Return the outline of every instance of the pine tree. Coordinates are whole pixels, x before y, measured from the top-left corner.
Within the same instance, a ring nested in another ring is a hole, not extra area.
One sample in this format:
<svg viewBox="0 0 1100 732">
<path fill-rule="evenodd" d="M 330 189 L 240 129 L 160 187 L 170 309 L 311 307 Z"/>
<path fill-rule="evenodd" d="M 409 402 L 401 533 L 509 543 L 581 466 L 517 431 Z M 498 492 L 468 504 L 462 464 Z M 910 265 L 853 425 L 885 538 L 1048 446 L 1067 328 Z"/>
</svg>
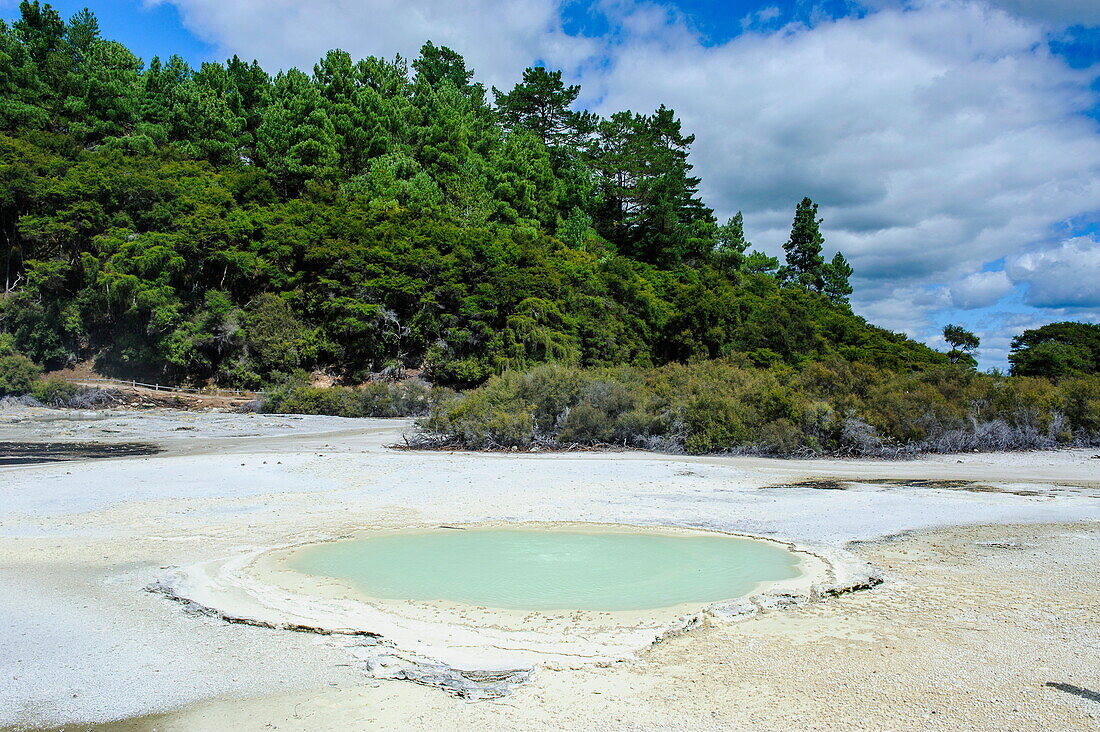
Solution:
<svg viewBox="0 0 1100 732">
<path fill-rule="evenodd" d="M 326 102 L 326 113 L 334 127 L 340 159 L 340 168 L 346 175 L 357 175 L 366 170 L 370 156 L 371 138 L 370 123 L 366 116 L 364 106 L 359 99 L 361 91 L 357 71 L 349 54 L 339 50 L 331 50 L 314 68 L 314 78 Z"/>
<path fill-rule="evenodd" d="M 60 15 L 48 3 L 43 5 L 37 0 L 30 2 L 24 0 L 20 4 L 20 18 L 12 26 L 16 36 L 22 41 L 32 62 L 47 75 L 52 76 L 54 81 L 59 80 L 53 72 L 66 70 L 67 60 L 59 60 L 66 50 L 65 37 L 66 26 Z"/>
<path fill-rule="evenodd" d="M 824 287 L 823 292 L 834 303 L 847 303 L 853 290 L 849 280 L 853 273 L 853 269 L 841 252 L 837 252 L 829 263 L 824 266 L 823 271 Z"/>
<path fill-rule="evenodd" d="M 230 90 L 227 101 L 237 118 L 242 121 L 239 134 L 238 147 L 243 158 L 248 161 L 256 161 L 256 134 L 263 120 L 263 114 L 270 104 L 273 91 L 273 84 L 270 77 L 255 60 L 247 65 L 235 55 L 226 64 L 226 73 L 228 77 Z"/>
<path fill-rule="evenodd" d="M 412 154 L 414 133 L 420 118 L 419 111 L 414 105 L 411 98 L 412 91 L 406 62 L 399 54 L 392 62 L 371 56 L 355 65 L 359 89 L 357 100 L 364 123 L 365 155 L 370 158 L 391 153 Z"/>
<path fill-rule="evenodd" d="M 246 116 L 228 70 L 219 63 L 206 62 L 178 90 L 181 103 L 177 106 L 175 126 L 189 130 L 178 145 L 190 157 L 209 160 L 216 165 L 229 165 L 239 163 L 247 141 L 245 134 Z"/>
<path fill-rule="evenodd" d="M 218 166 L 239 163 L 242 155 L 250 159 L 251 136 L 246 133 L 247 114 L 230 69 L 216 63 L 203 63 L 199 71 L 194 71 L 181 57 L 174 55 L 165 63 L 155 56 L 137 84 L 139 117 L 144 121 L 140 129 L 158 144 L 171 143 L 188 157 L 209 160 Z"/>
<path fill-rule="evenodd" d="M 780 266 L 778 258 L 770 256 L 758 250 L 753 250 L 746 255 L 742 268 L 743 271 L 748 273 L 764 275 L 771 277 L 776 277 Z"/>
<path fill-rule="evenodd" d="M 592 164 L 601 176 L 602 200 L 595 217 L 597 230 L 623 253 L 647 262 L 667 264 L 695 260 L 706 256 L 714 246 L 714 214 L 698 197 L 699 179 L 689 174 L 693 166 L 686 160 L 695 135 L 682 135 L 680 121 L 672 110 L 662 105 L 652 116 L 619 111 L 600 123 L 598 149 Z"/>
<path fill-rule="evenodd" d="M 179 106 L 184 96 L 182 88 L 190 79 L 193 72 L 189 65 L 178 55 L 172 55 L 165 64 L 159 57 L 154 57 L 141 77 L 141 87 L 139 97 L 139 115 L 145 124 L 144 129 L 158 144 L 186 138 L 190 132 L 179 118 Z"/>
<path fill-rule="evenodd" d="M 69 132 L 85 145 L 101 142 L 108 138 L 126 136 L 137 122 L 140 105 L 138 95 L 141 85 L 139 76 L 141 63 L 131 52 L 119 43 L 93 40 L 80 54 L 80 60 L 70 75 L 66 96 L 63 103 L 65 117 L 69 120 Z"/>
<path fill-rule="evenodd" d="M 0 18 L 0 129 L 13 130 L 18 128 L 41 129 L 47 126 L 50 115 L 45 106 L 46 98 L 45 85 L 26 47 L 13 29 Z"/>
<path fill-rule="evenodd" d="M 65 40 L 66 25 L 59 14 L 48 4 L 42 4 L 36 0 L 29 2 L 25 0 L 20 3 L 20 18 L 11 25 L 12 37 L 21 45 L 21 55 L 25 65 L 23 78 L 30 83 L 26 101 L 47 111 L 54 127 L 60 126 L 61 118 L 58 107 L 63 98 L 73 64 Z"/>
<path fill-rule="evenodd" d="M 824 260 L 821 254 L 824 242 L 820 229 L 821 220 L 817 218 L 818 205 L 806 197 L 797 206 L 789 240 L 783 246 L 786 253 L 786 264 L 780 271 L 780 277 L 785 283 L 820 292 L 824 289 Z"/>
<path fill-rule="evenodd" d="M 300 190 L 310 180 L 329 177 L 336 171 L 339 160 L 335 130 L 324 109 L 324 102 L 318 89 L 303 72 L 293 68 L 275 78 L 274 102 L 265 111 L 263 122 L 257 132 L 257 153 L 261 164 L 274 175 L 285 193 L 291 194 Z"/>
<path fill-rule="evenodd" d="M 484 98 L 484 88 L 479 84 L 469 84 L 472 75 L 461 56 L 446 47 L 436 47 L 429 43 L 422 48 L 422 57 L 412 63 L 417 73 L 412 86 L 411 100 L 418 124 L 414 130 L 412 144 L 416 158 L 426 172 L 438 183 L 444 194 L 444 208 L 453 220 L 469 225 L 482 225 L 494 211 L 492 158 L 499 154 L 503 142 L 501 129 Z"/>
<path fill-rule="evenodd" d="M 730 273 L 739 271 L 743 266 L 745 259 L 745 252 L 751 244 L 745 238 L 742 212 L 738 211 L 736 215 L 717 229 L 717 243 L 713 255 L 713 262 L 722 270 Z"/>
<path fill-rule="evenodd" d="M 543 67 L 528 67 L 524 72 L 521 82 L 517 83 L 509 93 L 503 93 L 493 87 L 497 113 L 506 128 L 512 130 L 522 128 L 536 134 L 551 151 L 560 152 L 565 148 L 576 147 L 581 144 L 586 133 L 591 132 L 594 122 L 590 114 L 570 110 L 580 92 L 580 85 L 566 86 L 562 81 L 562 71 L 548 71 Z"/>
<path fill-rule="evenodd" d="M 435 46 L 430 40 L 421 47 L 419 58 L 413 61 L 412 65 L 416 73 L 415 84 L 435 88 L 448 81 L 459 91 L 474 101 L 483 104 L 485 97 L 485 87 L 479 83 L 471 83 L 474 72 L 466 67 L 465 61 L 461 55 L 446 46 Z"/>
<path fill-rule="evenodd" d="M 497 203 L 497 219 L 509 223 L 527 222 L 547 227 L 554 222 L 557 203 L 555 182 L 548 151 L 541 139 L 531 132 L 520 130 L 509 135 L 502 148 L 494 157 L 491 175 L 495 182 L 494 197 Z"/>
</svg>

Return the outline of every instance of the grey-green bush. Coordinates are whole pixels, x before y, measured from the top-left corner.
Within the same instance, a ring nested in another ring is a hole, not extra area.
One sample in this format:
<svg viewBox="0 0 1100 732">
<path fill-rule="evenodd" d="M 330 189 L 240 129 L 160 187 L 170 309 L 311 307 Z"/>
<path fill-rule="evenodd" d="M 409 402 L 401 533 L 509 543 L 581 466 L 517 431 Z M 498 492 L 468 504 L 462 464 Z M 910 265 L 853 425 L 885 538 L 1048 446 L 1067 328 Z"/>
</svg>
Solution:
<svg viewBox="0 0 1100 732">
<path fill-rule="evenodd" d="M 359 387 L 340 387 L 320 388 L 305 386 L 285 386 L 272 388 L 259 403 L 258 410 L 262 412 L 275 413 L 319 414 L 348 417 L 383 417 L 420 416 L 428 414 L 434 405 L 451 394 L 449 390 L 431 386 L 421 381 L 410 380 L 395 383 L 385 382 L 369 383 Z"/>
<path fill-rule="evenodd" d="M 492 378 L 475 390 L 435 402 L 428 415 L 419 421 L 418 444 L 490 449 L 610 444 L 687 453 L 747 453 L 782 456 L 839 455 L 903 457 L 925 452 L 1028 449 L 1100 444 L 1100 377 L 1083 377 L 1055 382 L 1046 379 L 979 374 L 958 366 L 937 367 L 916 373 L 900 373 L 839 359 L 793 367 L 752 368 L 732 361 L 712 361 L 647 369 L 584 369 L 548 364 L 523 373 L 508 372 Z"/>
</svg>

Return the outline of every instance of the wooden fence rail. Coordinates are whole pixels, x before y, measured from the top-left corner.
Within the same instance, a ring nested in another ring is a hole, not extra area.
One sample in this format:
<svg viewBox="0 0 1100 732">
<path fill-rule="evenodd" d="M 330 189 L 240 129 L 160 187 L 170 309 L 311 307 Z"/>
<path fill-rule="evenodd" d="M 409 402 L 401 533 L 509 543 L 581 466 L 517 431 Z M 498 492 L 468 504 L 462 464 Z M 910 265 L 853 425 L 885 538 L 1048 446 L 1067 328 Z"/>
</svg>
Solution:
<svg viewBox="0 0 1100 732">
<path fill-rule="evenodd" d="M 97 383 L 110 384 L 134 388 L 138 387 L 173 393 L 184 393 L 207 396 L 239 395 L 253 397 L 263 396 L 266 392 L 260 391 L 240 390 L 215 388 L 213 391 L 200 389 L 177 387 L 139 382 L 135 380 L 127 380 L 100 378 L 61 377 L 66 381 L 77 384 Z"/>
</svg>

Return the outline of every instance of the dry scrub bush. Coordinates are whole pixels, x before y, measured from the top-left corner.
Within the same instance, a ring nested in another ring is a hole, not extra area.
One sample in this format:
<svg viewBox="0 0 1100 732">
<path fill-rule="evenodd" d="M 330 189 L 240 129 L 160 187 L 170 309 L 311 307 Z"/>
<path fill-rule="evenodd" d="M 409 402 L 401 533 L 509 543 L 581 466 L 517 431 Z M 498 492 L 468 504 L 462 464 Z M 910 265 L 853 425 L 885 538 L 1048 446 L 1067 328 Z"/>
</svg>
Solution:
<svg viewBox="0 0 1100 732">
<path fill-rule="evenodd" d="M 759 369 L 719 360 L 649 369 L 582 369 L 557 365 L 541 366 L 525 373 L 505 372 L 472 391 L 435 403 L 429 415 L 419 423 L 422 442 L 488 449 L 613 444 L 673 452 L 902 457 L 924 452 L 1027 449 L 1100 444 L 1100 378 L 1084 377 L 1056 383 L 1043 379 L 984 375 L 956 367 L 937 367 L 914 373 L 899 373 L 837 359 L 806 364 L 800 369 L 783 366 Z"/>
<path fill-rule="evenodd" d="M 381 417 L 420 416 L 428 414 L 434 405 L 449 394 L 448 390 L 432 387 L 421 381 L 411 380 L 397 383 L 385 382 L 369 383 L 359 387 L 341 387 L 319 388 L 304 386 L 277 387 L 265 395 L 258 406 L 258 411 L 270 413 L 320 414 L 347 417 Z"/>
</svg>

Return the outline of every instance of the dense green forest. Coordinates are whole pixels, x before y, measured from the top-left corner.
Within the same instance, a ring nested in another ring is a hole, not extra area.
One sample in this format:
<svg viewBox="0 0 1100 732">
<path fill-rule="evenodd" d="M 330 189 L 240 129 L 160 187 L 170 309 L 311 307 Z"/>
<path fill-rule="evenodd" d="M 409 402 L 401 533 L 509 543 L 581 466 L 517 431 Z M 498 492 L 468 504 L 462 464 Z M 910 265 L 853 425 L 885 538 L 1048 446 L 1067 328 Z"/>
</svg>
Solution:
<svg viewBox="0 0 1100 732">
<path fill-rule="evenodd" d="M 50 370 L 90 358 L 108 375 L 255 387 L 319 369 L 356 384 L 372 373 L 419 369 L 434 383 L 467 388 L 500 373 L 551 361 L 580 367 L 649 366 L 743 355 L 754 366 L 795 365 L 834 356 L 898 371 L 948 362 L 947 356 L 857 318 L 847 305 L 851 268 L 840 253 L 828 260 L 815 204 L 806 198 L 796 208 L 784 263 L 750 248 L 740 214 L 721 225 L 700 197 L 688 154 L 693 140 L 670 108 L 599 116 L 574 108 L 581 89 L 563 83 L 560 72 L 530 67 L 511 91 L 486 90 L 456 52 L 427 42 L 415 60 L 363 58 L 332 50 L 308 73 L 295 68 L 273 75 L 237 58 L 192 69 L 180 58 L 140 60 L 120 44 L 101 38 L 94 16 L 85 10 L 66 22 L 48 5 L 23 1 L 19 20 L 0 26 L 0 228 L 4 249 L 0 330 L 10 334 L 13 348 Z"/>
</svg>

